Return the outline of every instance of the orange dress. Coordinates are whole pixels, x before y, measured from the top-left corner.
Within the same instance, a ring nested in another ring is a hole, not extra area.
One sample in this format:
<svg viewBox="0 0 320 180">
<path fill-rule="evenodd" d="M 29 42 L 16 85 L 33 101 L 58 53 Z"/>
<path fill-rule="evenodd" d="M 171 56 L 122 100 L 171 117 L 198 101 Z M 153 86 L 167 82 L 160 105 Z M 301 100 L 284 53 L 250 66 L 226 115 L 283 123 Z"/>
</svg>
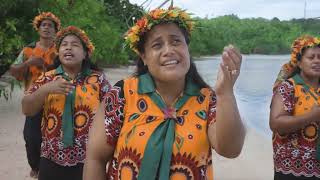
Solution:
<svg viewBox="0 0 320 180">
<path fill-rule="evenodd" d="M 316 158 L 316 146 L 318 135 L 319 127 L 319 123 L 313 122 L 292 133 L 281 135 L 276 132 L 273 133 L 274 166 L 276 172 L 280 172 L 284 174 L 293 174 L 294 176 L 298 176 L 315 177 L 320 178 L 320 162 Z M 310 111 L 313 106 L 318 102 L 320 104 L 320 89 L 316 90 L 312 88 L 309 89 L 313 94 L 317 96 L 317 102 L 305 88 L 304 88 L 302 84 L 290 78 L 282 83 L 278 86 L 277 91 L 282 97 L 284 105 L 285 110 L 294 116 L 302 115 Z"/>
<path fill-rule="evenodd" d="M 105 76 L 102 72 L 91 70 L 89 74 L 85 77 L 77 78 L 72 81 L 75 87 L 75 99 L 73 112 L 73 116 L 74 126 L 73 124 L 74 135 L 73 146 L 65 148 L 63 144 L 62 126 L 62 116 L 64 112 L 64 108 L 66 105 L 66 95 L 62 94 L 50 94 L 46 97 L 43 109 L 43 114 L 41 126 L 42 135 L 41 156 L 54 162 L 62 166 L 73 166 L 79 163 L 84 163 L 86 152 L 86 145 L 88 138 L 88 133 L 95 114 L 100 103 L 104 98 L 106 93 L 111 87 Z M 34 92 L 43 85 L 62 77 L 63 72 L 59 66 L 57 69 L 46 72 L 46 73 L 38 78 L 31 86 L 27 93 L 29 94 Z"/>
<path fill-rule="evenodd" d="M 143 86 L 154 82 L 144 79 L 140 76 L 130 78 L 123 81 L 119 81 L 106 95 L 105 126 L 108 145 L 109 144 L 115 147 L 113 158 L 109 165 L 107 173 L 107 179 L 137 179 L 141 166 L 148 140 L 157 127 L 166 120 L 166 115 L 147 94 L 156 90 Z M 174 180 L 187 179 L 213 179 L 212 157 L 211 148 L 208 138 L 207 131 L 209 124 L 215 122 L 216 103 L 216 99 L 211 90 L 204 88 L 200 90 L 200 87 L 195 91 L 187 87 L 184 92 L 191 96 L 182 107 L 176 111 L 175 124 L 175 135 L 170 166 L 170 179 Z M 188 82 L 193 87 L 192 83 Z"/>
<path fill-rule="evenodd" d="M 49 48 L 45 50 L 39 47 L 36 47 L 36 43 L 34 42 L 23 48 L 22 52 L 20 54 L 14 63 L 15 64 L 19 64 L 24 62 L 28 60 L 31 56 L 42 58 L 44 61 L 44 67 L 42 67 L 30 66 L 23 76 L 19 77 L 18 76 L 18 80 L 23 80 L 25 84 L 25 90 L 27 90 L 30 86 L 43 72 L 47 71 L 48 66 L 53 64 L 55 57 L 56 59 L 57 54 L 56 49 L 54 45 Z"/>
</svg>

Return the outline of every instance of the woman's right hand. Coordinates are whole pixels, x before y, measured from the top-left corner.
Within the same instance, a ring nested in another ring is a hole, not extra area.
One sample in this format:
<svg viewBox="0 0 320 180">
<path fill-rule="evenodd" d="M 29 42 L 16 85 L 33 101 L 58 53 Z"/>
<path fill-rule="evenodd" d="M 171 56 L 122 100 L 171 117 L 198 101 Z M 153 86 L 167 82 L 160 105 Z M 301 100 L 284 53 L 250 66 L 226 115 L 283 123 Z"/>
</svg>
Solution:
<svg viewBox="0 0 320 180">
<path fill-rule="evenodd" d="M 219 96 L 223 94 L 233 94 L 233 87 L 240 73 L 240 71 L 242 60 L 242 56 L 240 52 L 237 48 L 232 45 L 230 45 L 225 47 L 222 56 L 222 62 L 220 63 L 220 67 L 218 72 L 217 79 L 214 89 L 217 96 Z"/>
<path fill-rule="evenodd" d="M 49 95 L 49 93 L 56 94 L 63 94 L 68 95 L 75 87 L 72 83 L 62 78 L 59 78 L 44 85 L 45 90 Z"/>
</svg>

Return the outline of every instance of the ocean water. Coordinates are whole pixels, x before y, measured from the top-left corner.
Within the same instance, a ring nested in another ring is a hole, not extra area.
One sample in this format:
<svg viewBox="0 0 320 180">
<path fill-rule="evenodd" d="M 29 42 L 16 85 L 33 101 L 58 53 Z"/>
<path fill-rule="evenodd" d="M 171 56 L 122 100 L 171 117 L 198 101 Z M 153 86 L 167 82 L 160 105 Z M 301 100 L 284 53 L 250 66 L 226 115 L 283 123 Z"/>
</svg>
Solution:
<svg viewBox="0 0 320 180">
<path fill-rule="evenodd" d="M 249 127 L 257 130 L 257 132 L 267 137 L 271 137 L 271 131 L 269 127 L 269 119 L 270 105 L 272 94 L 272 90 L 273 84 L 280 69 L 282 64 L 286 63 L 290 59 L 290 55 L 244 55 L 243 58 L 240 75 L 234 87 L 236 99 L 243 122 Z M 205 57 L 198 61 L 195 61 L 199 72 L 205 80 L 210 86 L 214 86 L 216 80 L 219 64 L 221 59 L 218 55 L 213 57 Z"/>
</svg>

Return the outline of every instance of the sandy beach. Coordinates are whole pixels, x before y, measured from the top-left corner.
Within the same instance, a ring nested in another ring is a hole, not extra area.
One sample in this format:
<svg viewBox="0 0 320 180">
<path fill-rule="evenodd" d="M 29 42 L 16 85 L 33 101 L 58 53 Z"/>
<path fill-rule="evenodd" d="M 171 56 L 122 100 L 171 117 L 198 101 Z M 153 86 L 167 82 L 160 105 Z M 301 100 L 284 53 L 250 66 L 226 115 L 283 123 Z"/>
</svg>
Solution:
<svg viewBox="0 0 320 180">
<path fill-rule="evenodd" d="M 10 100 L 6 101 L 4 98 L 0 98 L 0 120 L 1 124 L 0 129 L 0 158 L 1 162 L 0 167 L 0 180 L 33 180 L 29 176 L 30 169 L 27 162 L 22 132 L 24 123 L 24 116 L 21 111 L 21 106 L 22 90 L 18 89 L 15 89 Z M 213 163 L 215 180 L 271 180 L 273 176 L 272 146 L 271 142 L 271 138 L 268 138 L 261 135 L 253 129 L 248 128 L 245 143 L 242 151 L 239 157 L 234 159 L 227 159 L 220 156 L 215 153 L 213 155 Z M 132 68 L 124 68 L 110 68 L 106 69 L 106 75 L 113 85 L 116 81 L 128 76 L 132 72 Z"/>
</svg>

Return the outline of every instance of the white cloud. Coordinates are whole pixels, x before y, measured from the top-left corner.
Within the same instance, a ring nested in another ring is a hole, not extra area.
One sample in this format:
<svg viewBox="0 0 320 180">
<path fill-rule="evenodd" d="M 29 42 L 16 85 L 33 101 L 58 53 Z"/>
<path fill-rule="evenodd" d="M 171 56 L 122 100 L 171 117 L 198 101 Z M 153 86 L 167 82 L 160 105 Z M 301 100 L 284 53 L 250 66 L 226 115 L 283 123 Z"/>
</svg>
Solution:
<svg viewBox="0 0 320 180">
<path fill-rule="evenodd" d="M 197 16 L 204 17 L 215 17 L 224 15 L 235 14 L 241 18 L 260 17 L 271 19 L 274 17 L 277 17 L 282 20 L 286 20 L 294 18 L 304 18 L 304 8 L 305 0 L 174 0 L 174 4 L 191 12 Z M 306 9 L 306 18 L 315 17 L 320 17 L 320 0 L 306 0 L 307 4 Z M 152 9 L 159 6 L 164 1 L 154 0 L 149 0 L 148 6 L 143 6 L 148 9 Z M 146 0 L 130 0 L 131 3 L 136 3 L 139 5 Z"/>
</svg>

